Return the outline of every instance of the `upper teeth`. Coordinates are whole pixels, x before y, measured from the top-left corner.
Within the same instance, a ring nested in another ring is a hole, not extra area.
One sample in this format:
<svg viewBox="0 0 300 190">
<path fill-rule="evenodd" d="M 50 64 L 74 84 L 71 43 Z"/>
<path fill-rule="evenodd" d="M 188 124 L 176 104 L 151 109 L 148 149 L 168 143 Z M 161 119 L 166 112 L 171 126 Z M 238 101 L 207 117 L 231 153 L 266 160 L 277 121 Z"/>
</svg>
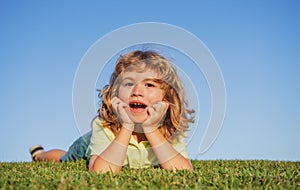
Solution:
<svg viewBox="0 0 300 190">
<path fill-rule="evenodd" d="M 144 105 L 141 103 L 133 103 L 133 105 Z"/>
</svg>

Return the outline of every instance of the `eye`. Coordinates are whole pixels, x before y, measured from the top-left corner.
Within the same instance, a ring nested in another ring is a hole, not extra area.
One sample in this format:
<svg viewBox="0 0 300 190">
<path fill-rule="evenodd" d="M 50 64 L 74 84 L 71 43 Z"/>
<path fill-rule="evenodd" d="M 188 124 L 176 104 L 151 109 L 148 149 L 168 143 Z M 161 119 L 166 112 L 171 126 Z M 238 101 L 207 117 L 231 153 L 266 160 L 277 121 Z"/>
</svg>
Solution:
<svg viewBox="0 0 300 190">
<path fill-rule="evenodd" d="M 145 86 L 148 87 L 156 87 L 156 85 L 152 83 L 146 83 Z"/>
<path fill-rule="evenodd" d="M 127 82 L 122 85 L 130 87 L 134 85 L 134 83 L 132 82 Z"/>
</svg>

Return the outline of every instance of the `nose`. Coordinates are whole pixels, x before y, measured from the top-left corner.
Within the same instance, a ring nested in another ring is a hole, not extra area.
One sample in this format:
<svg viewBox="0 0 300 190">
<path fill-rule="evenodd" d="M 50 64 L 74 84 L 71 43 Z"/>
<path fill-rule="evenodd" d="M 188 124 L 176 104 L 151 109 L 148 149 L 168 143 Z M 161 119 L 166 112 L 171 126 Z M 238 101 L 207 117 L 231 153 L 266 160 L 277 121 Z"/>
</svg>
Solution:
<svg viewBox="0 0 300 190">
<path fill-rule="evenodd" d="M 135 84 L 132 90 L 132 91 L 131 95 L 134 96 L 143 96 L 143 91 L 142 84 L 138 84 L 140 83 L 136 84 Z"/>
</svg>

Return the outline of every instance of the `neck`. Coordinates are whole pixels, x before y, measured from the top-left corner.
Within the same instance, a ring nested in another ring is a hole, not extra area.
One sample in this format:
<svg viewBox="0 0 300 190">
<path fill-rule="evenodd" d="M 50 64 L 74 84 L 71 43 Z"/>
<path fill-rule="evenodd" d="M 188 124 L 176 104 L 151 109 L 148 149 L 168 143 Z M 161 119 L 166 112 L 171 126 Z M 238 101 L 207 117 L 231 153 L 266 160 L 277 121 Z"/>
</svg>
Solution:
<svg viewBox="0 0 300 190">
<path fill-rule="evenodd" d="M 137 141 L 139 143 L 142 141 L 147 141 L 147 139 L 144 133 L 134 132 L 133 131 L 132 135 Z"/>
</svg>

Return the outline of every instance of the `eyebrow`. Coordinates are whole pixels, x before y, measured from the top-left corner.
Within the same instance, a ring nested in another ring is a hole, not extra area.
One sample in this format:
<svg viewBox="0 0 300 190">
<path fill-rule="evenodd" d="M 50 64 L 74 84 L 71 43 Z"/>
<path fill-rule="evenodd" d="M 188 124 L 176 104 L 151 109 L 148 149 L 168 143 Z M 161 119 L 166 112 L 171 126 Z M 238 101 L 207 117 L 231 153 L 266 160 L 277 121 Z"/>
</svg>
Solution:
<svg viewBox="0 0 300 190">
<path fill-rule="evenodd" d="M 122 81 L 127 80 L 134 80 L 134 78 L 130 77 L 126 77 L 122 79 Z"/>
</svg>

